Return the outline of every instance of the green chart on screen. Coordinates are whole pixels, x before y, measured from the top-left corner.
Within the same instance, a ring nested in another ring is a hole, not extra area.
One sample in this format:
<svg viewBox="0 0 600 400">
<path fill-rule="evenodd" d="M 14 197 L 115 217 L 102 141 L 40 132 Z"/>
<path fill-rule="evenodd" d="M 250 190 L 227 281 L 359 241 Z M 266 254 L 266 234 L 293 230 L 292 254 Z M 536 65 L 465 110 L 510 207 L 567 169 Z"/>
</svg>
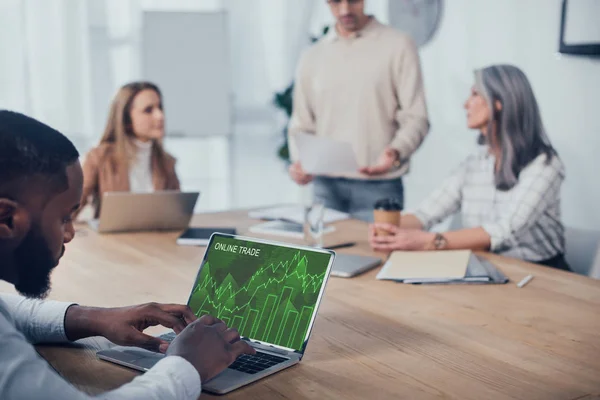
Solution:
<svg viewBox="0 0 600 400">
<path fill-rule="evenodd" d="M 212 243 L 191 295 L 189 305 L 197 315 L 211 314 L 223 320 L 228 326 L 237 328 L 242 336 L 294 349 L 301 350 L 310 324 L 326 273 L 330 258 L 330 254 L 284 247 L 268 244 L 244 241 L 227 237 L 216 237 Z"/>
</svg>

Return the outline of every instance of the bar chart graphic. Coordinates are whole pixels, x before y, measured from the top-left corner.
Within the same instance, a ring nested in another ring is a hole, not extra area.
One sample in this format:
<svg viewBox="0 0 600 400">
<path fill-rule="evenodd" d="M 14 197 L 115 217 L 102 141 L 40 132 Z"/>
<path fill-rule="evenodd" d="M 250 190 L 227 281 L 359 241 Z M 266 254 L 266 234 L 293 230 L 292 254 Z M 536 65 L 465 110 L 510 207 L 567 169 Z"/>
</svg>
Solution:
<svg viewBox="0 0 600 400">
<path fill-rule="evenodd" d="M 189 303 L 193 311 L 198 315 L 210 314 L 223 320 L 228 326 L 237 328 L 241 335 L 257 340 L 299 350 L 302 348 L 325 277 L 330 255 L 260 243 L 242 242 L 241 246 L 260 247 L 260 257 L 250 257 L 232 252 L 219 251 L 211 248 L 194 287 Z M 232 238 L 218 238 L 231 244 Z"/>
</svg>

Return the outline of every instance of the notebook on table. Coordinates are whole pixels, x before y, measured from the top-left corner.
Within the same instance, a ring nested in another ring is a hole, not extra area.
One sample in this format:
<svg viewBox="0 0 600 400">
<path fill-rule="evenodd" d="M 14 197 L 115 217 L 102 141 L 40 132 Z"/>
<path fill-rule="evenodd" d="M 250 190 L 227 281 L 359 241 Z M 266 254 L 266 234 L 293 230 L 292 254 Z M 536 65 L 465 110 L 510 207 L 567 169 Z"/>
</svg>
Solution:
<svg viewBox="0 0 600 400">
<path fill-rule="evenodd" d="M 508 278 L 488 261 L 475 255 L 469 250 L 454 250 L 452 251 L 425 251 L 421 252 L 399 251 L 393 252 L 376 277 L 381 280 L 391 280 L 399 282 L 416 284 L 435 283 L 451 284 L 456 283 L 508 283 Z"/>
</svg>

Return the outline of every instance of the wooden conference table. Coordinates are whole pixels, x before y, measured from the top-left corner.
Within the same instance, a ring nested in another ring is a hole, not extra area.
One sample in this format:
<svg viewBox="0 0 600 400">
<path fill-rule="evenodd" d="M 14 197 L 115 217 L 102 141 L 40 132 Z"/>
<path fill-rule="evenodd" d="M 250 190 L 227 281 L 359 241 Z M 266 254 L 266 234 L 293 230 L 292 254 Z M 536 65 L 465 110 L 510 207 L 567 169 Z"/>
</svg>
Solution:
<svg viewBox="0 0 600 400">
<path fill-rule="evenodd" d="M 352 279 L 330 278 L 306 354 L 301 364 L 224 396 L 233 399 L 342 399 L 357 398 L 380 399 L 600 399 L 600 281 L 515 260 L 486 254 L 512 281 L 505 285 L 406 285 L 374 279 L 378 269 Z M 82 233 L 69 246 L 64 259 L 54 273 L 51 298 L 101 306 L 129 305 L 151 301 L 185 303 L 205 248 L 179 246 L 174 243 L 178 233 L 149 233 L 101 235 L 80 227 Z M 117 387 L 136 377 L 137 372 L 95 359 L 95 349 L 110 345 L 105 339 L 87 339 L 83 344 L 64 346 L 38 346 L 38 351 L 57 371 L 81 390 L 95 395 Z M 366 223 L 354 220 L 336 222 L 336 232 L 327 235 L 326 245 L 348 241 L 357 241 L 357 246 L 338 250 L 345 253 L 371 254 L 366 238 Z M 249 219 L 246 211 L 196 215 L 191 226 L 237 227 L 242 234 L 257 221 Z M 514 283 L 531 273 L 536 277 L 520 290 Z M 202 398 L 212 397 L 204 392 Z"/>
</svg>

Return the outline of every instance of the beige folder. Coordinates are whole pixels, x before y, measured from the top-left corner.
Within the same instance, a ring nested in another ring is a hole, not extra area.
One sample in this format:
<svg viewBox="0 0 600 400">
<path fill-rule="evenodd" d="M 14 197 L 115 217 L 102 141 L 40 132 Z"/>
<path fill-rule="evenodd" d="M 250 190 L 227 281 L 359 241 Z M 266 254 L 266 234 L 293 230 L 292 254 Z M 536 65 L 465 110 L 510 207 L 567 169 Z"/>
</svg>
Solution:
<svg viewBox="0 0 600 400">
<path fill-rule="evenodd" d="M 453 250 L 449 251 L 396 251 L 392 253 L 377 276 L 377 279 L 387 280 L 430 279 L 460 279 L 465 277 L 470 257 L 472 252 L 469 250 Z"/>
</svg>

